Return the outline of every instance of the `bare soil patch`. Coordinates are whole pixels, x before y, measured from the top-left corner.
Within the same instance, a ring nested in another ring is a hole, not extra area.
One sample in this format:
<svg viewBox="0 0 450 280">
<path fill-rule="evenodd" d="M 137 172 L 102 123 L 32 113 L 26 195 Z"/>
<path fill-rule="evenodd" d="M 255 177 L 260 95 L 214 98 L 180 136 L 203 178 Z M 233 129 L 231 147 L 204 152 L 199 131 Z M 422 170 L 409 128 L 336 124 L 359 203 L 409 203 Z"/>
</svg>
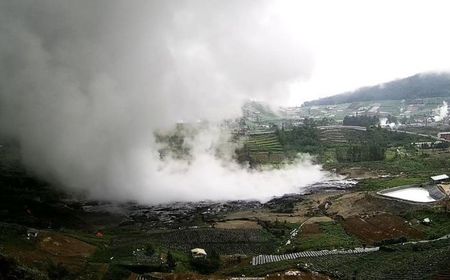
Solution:
<svg viewBox="0 0 450 280">
<path fill-rule="evenodd" d="M 305 225 L 309 224 L 322 223 L 331 222 L 335 221 L 331 218 L 327 216 L 318 216 L 314 217 L 311 217 L 303 223 L 305 223 Z"/>
<path fill-rule="evenodd" d="M 41 231 L 33 246 L 23 247 L 14 246 L 14 247 L 5 246 L 5 252 L 9 255 L 25 265 L 44 269 L 48 266 L 49 262 L 53 262 L 55 264 L 61 263 L 66 268 L 73 272 L 80 272 L 84 267 L 87 262 L 87 258 L 95 251 L 96 247 L 76 239 L 57 233 Z"/>
<path fill-rule="evenodd" d="M 351 178 L 363 179 L 370 178 L 378 178 L 382 175 L 378 173 L 380 172 L 375 171 L 371 171 L 364 168 L 353 167 L 349 168 L 343 168 L 339 170 L 336 171 L 341 175 L 345 175 Z"/>
<path fill-rule="evenodd" d="M 416 204 L 383 198 L 373 194 L 361 192 L 343 194 L 342 196 L 332 201 L 333 202 L 329 209 L 327 209 L 327 215 L 332 216 L 339 215 L 345 218 L 351 217 L 357 215 L 375 215 L 380 214 L 383 212 L 388 212 L 396 215 L 408 212 L 409 211 L 427 208 L 428 206 L 421 204 Z"/>
<path fill-rule="evenodd" d="M 365 218 L 357 216 L 347 218 L 343 223 L 343 227 L 347 232 L 356 236 L 363 241 L 372 244 L 385 240 L 396 239 L 403 237 L 409 239 L 423 238 L 424 234 L 416 229 L 412 228 L 407 221 L 397 216 L 386 214 L 382 214 Z"/>
<path fill-rule="evenodd" d="M 450 184 L 440 184 L 441 189 L 449 196 L 450 196 Z"/>
<path fill-rule="evenodd" d="M 304 235 L 313 234 L 317 234 L 322 232 L 319 226 L 319 224 L 304 224 L 301 229 L 301 234 Z"/>
<path fill-rule="evenodd" d="M 94 246 L 74 238 L 59 234 L 47 232 L 43 232 L 40 236 L 38 245 L 41 250 L 53 255 L 58 256 L 75 257 L 73 256 L 83 257 L 87 257 L 91 255 L 95 251 L 96 247 Z"/>
<path fill-rule="evenodd" d="M 302 216 L 295 213 L 287 213 L 289 214 L 271 212 L 265 208 L 261 210 L 248 210 L 235 212 L 228 214 L 225 218 L 229 220 L 252 220 L 259 221 L 257 220 L 274 222 L 276 221 L 291 223 L 296 223 L 300 224 L 309 218 Z"/>
<path fill-rule="evenodd" d="M 244 220 L 231 220 L 227 221 L 221 222 L 216 223 L 215 228 L 222 229 L 262 229 L 262 225 L 261 227 L 256 221 Z"/>
</svg>

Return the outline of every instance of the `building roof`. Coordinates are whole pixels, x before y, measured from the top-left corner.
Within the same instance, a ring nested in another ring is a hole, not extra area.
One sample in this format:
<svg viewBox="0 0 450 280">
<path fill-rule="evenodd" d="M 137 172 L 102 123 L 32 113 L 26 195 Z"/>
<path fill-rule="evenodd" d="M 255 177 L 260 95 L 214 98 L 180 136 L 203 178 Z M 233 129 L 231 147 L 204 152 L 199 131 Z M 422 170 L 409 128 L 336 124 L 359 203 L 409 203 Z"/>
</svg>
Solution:
<svg viewBox="0 0 450 280">
<path fill-rule="evenodd" d="M 439 181 L 449 179 L 449 176 L 445 174 L 440 175 L 432 176 L 431 175 L 431 179 L 434 181 Z"/>
<path fill-rule="evenodd" d="M 450 132 L 439 132 L 438 134 L 438 138 L 441 138 L 446 137 L 450 135 Z"/>
<path fill-rule="evenodd" d="M 206 251 L 204 249 L 200 248 L 195 248 L 191 250 L 192 255 L 193 254 L 202 255 L 207 255 Z"/>
</svg>

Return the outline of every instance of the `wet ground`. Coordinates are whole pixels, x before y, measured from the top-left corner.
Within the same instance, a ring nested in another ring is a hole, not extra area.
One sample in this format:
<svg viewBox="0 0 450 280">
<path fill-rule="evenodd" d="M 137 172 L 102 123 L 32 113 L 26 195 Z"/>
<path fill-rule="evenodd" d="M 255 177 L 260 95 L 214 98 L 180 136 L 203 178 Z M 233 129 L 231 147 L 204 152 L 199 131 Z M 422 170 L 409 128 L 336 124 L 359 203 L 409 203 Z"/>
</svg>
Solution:
<svg viewBox="0 0 450 280">
<path fill-rule="evenodd" d="M 139 226 L 143 229 L 148 228 L 174 228 L 193 227 L 200 225 L 205 225 L 212 221 L 223 218 L 229 213 L 238 211 L 255 210 L 266 208 L 281 212 L 288 211 L 295 203 L 303 200 L 306 195 L 350 189 L 356 185 L 357 181 L 351 180 L 344 179 L 325 181 L 311 185 L 299 191 L 299 193 L 287 194 L 280 197 L 276 197 L 264 203 L 253 200 L 219 201 L 179 202 L 170 203 L 155 205 L 145 205 L 131 202 L 129 203 L 120 203 L 92 201 L 83 201 L 81 208 L 88 213 L 111 213 L 124 217 L 120 225 L 125 226 L 130 225 Z"/>
</svg>

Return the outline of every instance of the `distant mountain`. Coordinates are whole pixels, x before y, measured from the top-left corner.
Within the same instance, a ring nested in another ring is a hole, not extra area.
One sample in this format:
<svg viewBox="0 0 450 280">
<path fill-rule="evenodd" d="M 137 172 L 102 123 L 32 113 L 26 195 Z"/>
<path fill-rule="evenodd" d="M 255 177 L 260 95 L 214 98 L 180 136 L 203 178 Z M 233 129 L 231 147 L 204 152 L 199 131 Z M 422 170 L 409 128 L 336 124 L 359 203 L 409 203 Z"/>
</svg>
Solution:
<svg viewBox="0 0 450 280">
<path fill-rule="evenodd" d="M 390 82 L 374 86 L 360 88 L 354 91 L 340 94 L 303 103 L 303 106 L 322 105 L 328 105 L 366 101 L 387 100 L 395 100 L 437 97 L 450 97 L 450 73 L 427 73 L 423 74 L 418 74 L 402 79 L 395 80 Z"/>
</svg>

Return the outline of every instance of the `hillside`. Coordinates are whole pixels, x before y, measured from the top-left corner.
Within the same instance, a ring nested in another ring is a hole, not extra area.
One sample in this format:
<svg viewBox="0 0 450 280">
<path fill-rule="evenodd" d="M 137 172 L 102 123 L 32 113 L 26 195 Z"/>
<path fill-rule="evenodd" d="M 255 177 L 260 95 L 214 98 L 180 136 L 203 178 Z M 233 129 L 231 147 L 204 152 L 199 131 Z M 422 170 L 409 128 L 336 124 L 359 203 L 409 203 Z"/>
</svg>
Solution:
<svg viewBox="0 0 450 280">
<path fill-rule="evenodd" d="M 450 97 L 450 73 L 428 73 L 424 74 L 418 74 L 402 79 L 395 80 L 384 84 L 361 88 L 352 92 L 348 92 L 316 100 L 305 102 L 303 106 L 322 105 L 330 105 L 365 101 L 388 100 L 394 100 L 411 99 L 437 97 Z"/>
</svg>

